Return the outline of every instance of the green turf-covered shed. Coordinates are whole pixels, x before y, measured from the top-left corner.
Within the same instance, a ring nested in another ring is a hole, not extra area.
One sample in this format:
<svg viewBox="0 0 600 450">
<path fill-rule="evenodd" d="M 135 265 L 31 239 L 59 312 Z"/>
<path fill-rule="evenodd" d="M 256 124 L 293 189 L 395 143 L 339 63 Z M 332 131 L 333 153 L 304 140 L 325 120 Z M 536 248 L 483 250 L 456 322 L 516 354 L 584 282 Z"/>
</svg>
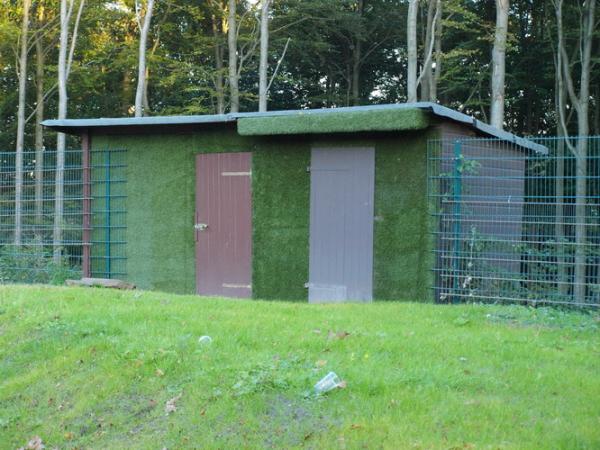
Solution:
<svg viewBox="0 0 600 450">
<path fill-rule="evenodd" d="M 120 162 L 118 191 L 111 206 L 116 230 L 109 237 L 96 235 L 94 220 L 104 220 L 101 211 L 110 209 L 106 203 L 92 207 L 84 269 L 85 275 L 122 278 L 146 289 L 238 297 L 319 301 L 408 299 L 423 301 L 432 300 L 432 223 L 428 208 L 427 185 L 427 140 L 465 136 L 489 136 L 528 145 L 527 141 L 493 128 L 463 114 L 432 103 L 408 104 L 222 115 L 66 120 L 48 120 L 44 125 L 62 132 L 81 135 L 91 195 L 106 188 L 106 182 L 97 182 L 93 171 L 103 170 L 102 161 L 94 163 L 94 152 L 110 150 Z"/>
</svg>

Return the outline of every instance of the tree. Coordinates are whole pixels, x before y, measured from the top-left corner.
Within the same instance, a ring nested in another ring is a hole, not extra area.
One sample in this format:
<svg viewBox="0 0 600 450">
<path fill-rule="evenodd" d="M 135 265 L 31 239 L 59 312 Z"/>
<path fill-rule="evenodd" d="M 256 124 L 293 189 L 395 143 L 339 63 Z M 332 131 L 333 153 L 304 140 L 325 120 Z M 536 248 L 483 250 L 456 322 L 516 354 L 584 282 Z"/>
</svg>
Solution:
<svg viewBox="0 0 600 450">
<path fill-rule="evenodd" d="M 407 87 L 407 102 L 417 102 L 417 91 L 420 84 L 421 86 L 421 98 L 424 100 L 430 100 L 432 87 L 434 80 L 432 63 L 436 37 L 437 24 L 441 19 L 441 1 L 438 9 L 438 0 L 429 0 L 427 19 L 425 40 L 423 48 L 423 68 L 417 76 L 418 68 L 417 35 L 418 0 L 410 0 L 407 22 L 407 62 L 408 66 Z"/>
<path fill-rule="evenodd" d="M 215 73 L 214 77 L 216 104 L 216 110 L 217 114 L 223 114 L 225 111 L 225 100 L 223 64 L 224 53 L 221 38 L 223 31 L 223 25 L 224 19 L 222 18 L 223 10 L 221 4 L 221 0 L 212 0 L 211 5 L 213 9 L 211 13 L 211 21 L 213 36 L 213 41 L 215 65 Z"/>
<path fill-rule="evenodd" d="M 22 241 L 22 203 L 23 181 L 23 160 L 25 129 L 25 119 L 27 72 L 28 46 L 29 15 L 31 4 L 31 0 L 23 0 L 22 9 L 22 24 L 20 38 L 19 70 L 18 75 L 19 82 L 18 91 L 17 133 L 16 142 L 15 167 L 15 227 L 14 240 L 16 246 L 20 246 Z"/>
<path fill-rule="evenodd" d="M 270 8 L 272 0 L 262 0 L 260 24 L 260 52 L 259 75 L 259 111 L 262 112 L 267 111 L 268 83 L 268 73 L 267 75 L 268 65 L 269 39 L 269 20 Z"/>
<path fill-rule="evenodd" d="M 60 7 L 60 31 L 59 54 L 57 71 L 58 75 L 58 119 L 66 119 L 67 115 L 68 97 L 67 85 L 73 58 L 81 16 L 86 0 L 80 0 L 78 9 L 72 33 L 69 40 L 71 18 L 75 4 L 75 0 L 61 0 Z M 64 133 L 57 133 L 57 140 L 55 178 L 55 200 L 53 237 L 54 257 L 56 262 L 60 262 L 62 250 L 64 199 L 64 180 L 66 137 Z"/>
<path fill-rule="evenodd" d="M 424 66 L 422 71 L 421 94 L 421 100 L 435 102 L 437 99 L 437 83 L 439 82 L 441 67 L 441 47 L 442 25 L 442 4 L 441 0 L 429 0 L 428 5 L 426 31 L 423 52 L 423 56 Z"/>
<path fill-rule="evenodd" d="M 228 37 L 229 77 L 230 101 L 230 111 L 234 113 L 239 111 L 239 77 L 238 72 L 237 35 L 236 0 L 229 0 L 228 5 Z"/>
<path fill-rule="evenodd" d="M 417 101 L 417 29 L 418 5 L 418 0 L 409 0 L 409 6 L 407 18 L 407 63 L 408 67 L 407 80 L 407 102 L 411 103 Z"/>
<path fill-rule="evenodd" d="M 574 146 L 568 138 L 565 143 L 575 158 L 576 171 L 575 192 L 575 241 L 574 296 L 575 301 L 579 303 L 585 303 L 587 286 L 586 285 L 587 257 L 587 182 L 588 142 L 586 138 L 589 134 L 590 79 L 592 62 L 593 33 L 595 28 L 595 0 L 584 0 L 580 12 L 580 25 L 576 48 L 576 63 L 572 62 L 566 47 L 563 22 L 563 0 L 553 0 L 555 8 L 557 31 L 557 72 L 558 108 L 560 128 L 563 135 L 568 137 L 565 95 L 561 92 L 566 91 L 570 104 L 575 110 L 577 117 L 577 128 L 578 138 Z M 574 79 L 577 69 L 579 74 L 578 93 Z"/>
<path fill-rule="evenodd" d="M 142 117 L 144 114 L 144 107 L 147 102 L 147 86 L 146 81 L 147 77 L 146 58 L 146 52 L 148 36 L 153 12 L 154 0 L 147 0 L 145 9 L 143 10 L 140 0 L 135 0 L 136 19 L 140 33 L 138 59 L 138 77 L 135 100 L 135 117 Z"/>
<path fill-rule="evenodd" d="M 508 22 L 509 0 L 496 0 L 496 23 L 495 36 L 492 57 L 492 64 L 493 68 L 492 77 L 492 87 L 490 117 L 490 124 L 499 129 L 504 129 L 505 89 L 505 69 Z"/>
</svg>

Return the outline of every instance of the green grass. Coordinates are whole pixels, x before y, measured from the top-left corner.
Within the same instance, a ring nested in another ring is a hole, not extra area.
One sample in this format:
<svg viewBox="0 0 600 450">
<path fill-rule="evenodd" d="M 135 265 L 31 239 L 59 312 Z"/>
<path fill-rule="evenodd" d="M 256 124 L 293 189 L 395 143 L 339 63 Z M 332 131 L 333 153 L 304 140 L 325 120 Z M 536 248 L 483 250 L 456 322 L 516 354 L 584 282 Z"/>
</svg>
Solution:
<svg viewBox="0 0 600 450">
<path fill-rule="evenodd" d="M 310 305 L 297 303 L 233 301 L 156 293 L 66 288 L 0 286 L 0 448 L 14 449 L 39 435 L 48 448 L 297 448 L 600 448 L 600 324 L 598 315 L 519 307 L 453 306 L 388 302 L 369 305 Z M 347 387 L 318 398 L 309 394 L 314 383 L 332 369 L 347 382 Z M 179 396 L 176 412 L 165 413 L 166 402 Z M 197 341 L 201 335 L 211 335 L 214 342 L 205 346 Z"/>
</svg>

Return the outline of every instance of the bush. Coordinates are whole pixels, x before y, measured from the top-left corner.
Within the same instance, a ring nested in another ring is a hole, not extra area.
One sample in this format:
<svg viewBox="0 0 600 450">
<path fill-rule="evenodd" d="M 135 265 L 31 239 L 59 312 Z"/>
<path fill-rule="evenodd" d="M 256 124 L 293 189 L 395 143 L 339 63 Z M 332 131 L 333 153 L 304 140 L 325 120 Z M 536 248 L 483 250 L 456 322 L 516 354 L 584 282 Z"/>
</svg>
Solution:
<svg viewBox="0 0 600 450">
<path fill-rule="evenodd" d="M 41 246 L 22 246 L 20 247 L 0 250 L 0 283 L 26 283 L 63 284 L 66 279 L 70 277 L 79 276 L 80 268 L 76 265 L 70 264 L 68 255 L 65 255 L 60 263 L 55 262 L 51 253 Z"/>
</svg>

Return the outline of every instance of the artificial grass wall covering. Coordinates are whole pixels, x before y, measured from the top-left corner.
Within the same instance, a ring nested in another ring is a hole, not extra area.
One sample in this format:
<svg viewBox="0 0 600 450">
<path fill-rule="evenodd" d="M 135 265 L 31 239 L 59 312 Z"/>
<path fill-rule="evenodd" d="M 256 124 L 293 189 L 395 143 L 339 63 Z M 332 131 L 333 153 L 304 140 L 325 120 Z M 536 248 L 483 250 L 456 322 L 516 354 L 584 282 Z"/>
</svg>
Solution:
<svg viewBox="0 0 600 450">
<path fill-rule="evenodd" d="M 375 207 L 374 270 L 374 298 L 381 300 L 394 300 L 403 299 L 415 301 L 432 301 L 432 293 L 428 290 L 432 283 L 432 260 L 430 227 L 431 219 L 428 209 L 427 188 L 427 139 L 437 137 L 432 131 L 425 133 L 407 133 L 394 139 L 378 140 L 376 148 Z"/>
<path fill-rule="evenodd" d="M 313 113 L 301 113 L 292 115 L 249 118 L 240 118 L 237 123 L 239 135 L 253 136 L 334 133 L 384 131 L 415 130 L 426 129 L 429 125 L 429 118 L 428 113 L 420 109 L 414 109 L 375 111 L 335 112 L 335 114 Z"/>
<path fill-rule="evenodd" d="M 306 300 L 308 294 L 303 284 L 308 281 L 309 247 L 310 174 L 305 170 L 310 164 L 310 146 L 374 146 L 376 150 L 374 256 L 374 296 L 375 300 L 392 299 L 430 300 L 431 253 L 427 204 L 427 139 L 434 136 L 428 132 L 362 134 L 359 139 L 349 134 L 326 137 L 247 137 L 238 135 L 230 125 L 212 126 L 204 131 L 184 134 L 94 135 L 92 142 L 94 148 L 127 148 L 127 279 L 142 288 L 181 293 L 195 293 L 195 246 L 193 229 L 195 213 L 195 152 L 253 152 L 252 188 L 253 192 L 253 297 L 268 299 Z"/>
<path fill-rule="evenodd" d="M 270 140 L 258 145 L 253 155 L 253 291 L 257 298 L 271 299 L 307 300 L 307 289 L 303 286 L 308 280 L 309 248 L 309 225 L 310 175 L 306 169 L 310 164 L 310 146 L 306 143 L 283 140 Z"/>
<path fill-rule="evenodd" d="M 104 135 L 92 137 L 93 148 L 127 148 L 127 228 L 126 232 L 127 250 L 126 279 L 135 283 L 141 288 L 180 293 L 195 293 L 195 246 L 194 235 L 195 201 L 195 153 L 253 152 L 253 294 L 255 298 L 303 300 L 307 295 L 304 285 L 308 278 L 308 210 L 310 178 L 306 171 L 310 158 L 310 148 L 306 145 L 259 141 L 255 138 L 240 137 L 231 127 L 222 124 L 201 132 L 176 134 Z"/>
<path fill-rule="evenodd" d="M 182 293 L 195 293 L 194 200 L 195 169 L 193 160 L 194 136 L 190 134 L 149 134 L 143 135 L 120 135 L 92 136 L 93 148 L 127 148 L 127 228 L 126 232 L 127 248 L 127 278 L 141 288 Z"/>
</svg>

